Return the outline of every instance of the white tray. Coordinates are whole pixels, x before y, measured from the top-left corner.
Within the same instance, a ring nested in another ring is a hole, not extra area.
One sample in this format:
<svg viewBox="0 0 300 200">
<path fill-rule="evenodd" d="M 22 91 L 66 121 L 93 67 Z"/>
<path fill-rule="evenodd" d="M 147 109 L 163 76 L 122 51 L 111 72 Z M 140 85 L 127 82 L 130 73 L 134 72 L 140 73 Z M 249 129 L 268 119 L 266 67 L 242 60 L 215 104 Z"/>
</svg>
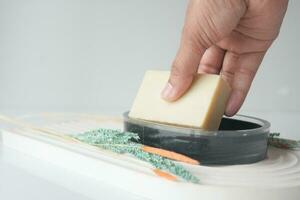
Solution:
<svg viewBox="0 0 300 200">
<path fill-rule="evenodd" d="M 152 171 L 150 165 L 127 155 L 120 155 L 94 147 L 77 143 L 57 135 L 46 134 L 40 131 L 34 130 L 20 126 L 15 126 L 2 130 L 2 138 L 3 144 L 17 150 L 88 177 L 92 177 L 100 181 L 102 181 L 143 197 L 151 199 L 194 199 L 217 200 L 215 199 L 228 200 L 269 199 L 276 200 L 283 199 L 296 200 L 300 200 L 300 154 L 296 151 L 290 151 L 270 148 L 268 154 L 268 159 L 251 165 L 219 166 L 197 166 L 182 164 L 200 179 L 200 184 L 195 184 L 183 182 L 175 182 L 166 180 L 156 176 Z M 101 128 L 113 128 L 122 129 L 122 119 L 96 115 L 74 114 L 44 114 L 22 118 L 22 120 L 39 127 L 60 133 L 67 134 L 78 134 L 90 129 Z"/>
</svg>

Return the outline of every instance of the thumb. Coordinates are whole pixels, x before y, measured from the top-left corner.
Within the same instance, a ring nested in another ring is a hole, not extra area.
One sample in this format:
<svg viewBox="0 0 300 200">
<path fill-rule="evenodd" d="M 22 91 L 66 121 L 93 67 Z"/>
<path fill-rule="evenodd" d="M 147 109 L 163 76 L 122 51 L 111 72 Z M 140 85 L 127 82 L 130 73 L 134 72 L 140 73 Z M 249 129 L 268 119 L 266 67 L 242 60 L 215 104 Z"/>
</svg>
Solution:
<svg viewBox="0 0 300 200">
<path fill-rule="evenodd" d="M 234 1 L 235 5 L 229 4 L 231 1 L 203 1 L 191 0 L 188 6 L 187 12 L 179 49 L 173 63 L 169 80 L 161 94 L 162 98 L 168 101 L 174 101 L 181 97 L 189 88 L 192 82 L 194 77 L 197 73 L 201 59 L 206 49 L 215 44 L 226 36 L 235 28 L 245 11 L 245 6 L 241 2 L 243 1 Z"/>
<path fill-rule="evenodd" d="M 195 75 L 197 72 L 198 68 L 201 58 L 205 51 L 205 48 L 200 48 L 196 51 L 190 42 L 184 41 L 183 37 L 179 50 L 173 63 L 169 80 L 162 92 L 162 98 L 168 101 L 174 101 L 183 95 L 187 91 L 191 84 Z"/>
<path fill-rule="evenodd" d="M 162 98 L 168 101 L 175 101 L 180 97 L 187 91 L 191 84 L 193 80 L 194 76 L 197 72 L 200 61 L 204 53 L 206 48 L 197 42 L 197 29 L 198 29 L 196 20 L 195 16 L 196 8 L 194 1 L 190 1 L 187 9 L 185 22 L 182 33 L 180 46 L 178 50 L 177 54 L 172 64 L 171 72 L 169 80 L 161 94 Z"/>
</svg>

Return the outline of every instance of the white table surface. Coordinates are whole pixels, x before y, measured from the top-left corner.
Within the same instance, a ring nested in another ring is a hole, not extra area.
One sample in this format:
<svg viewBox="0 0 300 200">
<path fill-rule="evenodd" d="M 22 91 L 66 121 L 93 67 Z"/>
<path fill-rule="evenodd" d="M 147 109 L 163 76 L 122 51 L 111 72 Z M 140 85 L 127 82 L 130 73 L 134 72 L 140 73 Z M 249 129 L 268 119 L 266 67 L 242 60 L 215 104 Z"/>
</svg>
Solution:
<svg viewBox="0 0 300 200">
<path fill-rule="evenodd" d="M 64 200 L 69 199 L 76 200 L 99 199 L 111 200 L 118 199 L 124 199 L 122 200 L 132 199 L 136 200 L 145 198 L 140 197 L 116 187 L 89 177 L 86 177 L 47 162 L 15 150 L 5 146 L 2 143 L 0 133 L 0 200 L 17 200 L 22 199 L 38 200 L 42 199 L 45 200 L 49 199 Z M 7 112 L 6 114 L 13 116 L 27 116 L 32 114 L 20 114 L 17 112 Z M 0 122 L 0 128 L 5 127 L 4 124 Z"/>
<path fill-rule="evenodd" d="M 81 176 L 75 173 L 70 172 L 46 162 L 21 153 L 7 147 L 0 145 L 1 150 L 0 157 L 0 199 L 7 200 L 30 199 L 30 200 L 65 199 L 79 200 L 96 199 L 107 199 L 111 200 L 116 199 L 144 199 L 105 183 L 94 180 L 91 178 Z"/>
<path fill-rule="evenodd" d="M 0 142 L 0 199 L 7 199 L 11 200 L 24 199 L 36 200 L 45 199 L 70 199 L 75 200 L 98 199 L 143 199 L 125 191 L 115 187 L 69 171 L 54 165 L 27 155 L 4 146 Z M 300 139 L 300 129 L 297 123 L 300 123 L 300 113 L 251 113 L 249 112 L 245 114 L 254 115 L 269 120 L 271 123 L 273 128 L 270 130 L 281 132 L 284 137 Z"/>
</svg>

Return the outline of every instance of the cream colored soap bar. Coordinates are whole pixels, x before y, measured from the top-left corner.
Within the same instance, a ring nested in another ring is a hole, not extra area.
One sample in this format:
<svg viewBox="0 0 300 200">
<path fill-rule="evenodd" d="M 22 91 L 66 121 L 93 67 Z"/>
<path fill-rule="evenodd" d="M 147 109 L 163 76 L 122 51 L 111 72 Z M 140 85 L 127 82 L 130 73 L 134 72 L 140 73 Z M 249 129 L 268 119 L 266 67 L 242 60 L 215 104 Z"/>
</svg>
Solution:
<svg viewBox="0 0 300 200">
<path fill-rule="evenodd" d="M 230 88 L 227 82 L 224 81 L 219 75 L 205 74 L 198 74 L 189 90 L 179 99 L 173 102 L 167 102 L 161 98 L 161 92 L 168 80 L 170 72 L 166 71 L 147 71 L 144 77 L 128 117 L 158 122 L 177 125 L 201 128 L 207 130 L 217 130 L 220 124 L 230 92 Z"/>
</svg>

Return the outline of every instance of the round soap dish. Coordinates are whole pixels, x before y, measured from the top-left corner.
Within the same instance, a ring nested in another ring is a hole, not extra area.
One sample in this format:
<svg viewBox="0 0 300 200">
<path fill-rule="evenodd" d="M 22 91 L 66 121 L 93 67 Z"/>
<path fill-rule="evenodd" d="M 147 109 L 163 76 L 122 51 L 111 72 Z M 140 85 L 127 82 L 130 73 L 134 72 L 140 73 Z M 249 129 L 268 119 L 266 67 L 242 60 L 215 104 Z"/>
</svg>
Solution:
<svg viewBox="0 0 300 200">
<path fill-rule="evenodd" d="M 124 130 L 136 133 L 139 135 L 142 144 L 165 149 L 186 155 L 197 160 L 202 164 L 216 164 L 220 165 L 239 164 L 243 164 L 252 163 L 263 160 L 266 156 L 267 150 L 267 143 L 270 125 L 270 123 L 264 120 L 252 117 L 241 115 L 237 115 L 231 118 L 224 117 L 222 120 L 218 131 L 206 131 L 201 129 L 177 126 L 136 119 L 128 117 L 128 112 L 124 112 Z"/>
</svg>

